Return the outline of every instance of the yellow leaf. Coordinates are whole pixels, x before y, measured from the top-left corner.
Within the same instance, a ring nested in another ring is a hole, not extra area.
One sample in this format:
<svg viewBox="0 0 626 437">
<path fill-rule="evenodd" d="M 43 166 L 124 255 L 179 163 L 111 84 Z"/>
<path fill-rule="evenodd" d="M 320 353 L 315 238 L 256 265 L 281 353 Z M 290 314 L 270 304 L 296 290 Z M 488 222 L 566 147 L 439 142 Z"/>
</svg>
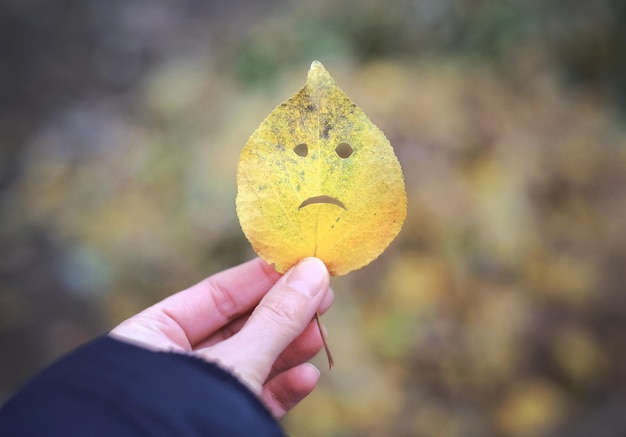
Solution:
<svg viewBox="0 0 626 437">
<path fill-rule="evenodd" d="M 305 87 L 270 113 L 249 139 L 241 154 L 237 174 L 238 191 L 236 200 L 237 212 L 243 231 L 257 253 L 268 263 L 274 263 L 277 271 L 284 272 L 304 257 L 315 256 L 323 260 L 332 275 L 340 275 L 363 266 L 377 257 L 398 234 L 406 216 L 406 196 L 402 172 L 392 147 L 384 135 L 344 93 L 321 64 L 315 60 L 311 66 Z"/>
</svg>

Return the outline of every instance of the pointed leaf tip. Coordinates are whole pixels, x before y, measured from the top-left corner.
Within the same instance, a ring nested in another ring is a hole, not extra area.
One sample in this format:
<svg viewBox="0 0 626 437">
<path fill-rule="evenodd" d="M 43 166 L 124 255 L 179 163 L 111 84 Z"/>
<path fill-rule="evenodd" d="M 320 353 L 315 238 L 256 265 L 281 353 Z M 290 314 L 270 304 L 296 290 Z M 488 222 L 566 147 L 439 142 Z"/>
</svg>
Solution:
<svg viewBox="0 0 626 437">
<path fill-rule="evenodd" d="M 313 86 L 320 87 L 328 86 L 333 85 L 334 81 L 328 72 L 325 68 L 322 63 L 316 60 L 312 62 L 307 78 L 307 83 Z"/>
</svg>

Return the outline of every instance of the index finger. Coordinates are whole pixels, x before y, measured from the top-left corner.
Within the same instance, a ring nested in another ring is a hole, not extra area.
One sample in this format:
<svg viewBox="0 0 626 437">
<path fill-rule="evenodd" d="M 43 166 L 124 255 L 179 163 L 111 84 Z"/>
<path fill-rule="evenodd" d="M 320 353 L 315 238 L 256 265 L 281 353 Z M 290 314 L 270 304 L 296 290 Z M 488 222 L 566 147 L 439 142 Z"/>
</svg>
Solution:
<svg viewBox="0 0 626 437">
<path fill-rule="evenodd" d="M 213 275 L 193 286 L 173 295 L 154 305 L 151 310 L 159 311 L 175 321 L 184 332 L 192 346 L 203 340 L 211 334 L 239 316 L 247 312 L 258 304 L 263 297 L 282 275 L 276 272 L 273 267 L 258 258 L 252 260 Z"/>
</svg>

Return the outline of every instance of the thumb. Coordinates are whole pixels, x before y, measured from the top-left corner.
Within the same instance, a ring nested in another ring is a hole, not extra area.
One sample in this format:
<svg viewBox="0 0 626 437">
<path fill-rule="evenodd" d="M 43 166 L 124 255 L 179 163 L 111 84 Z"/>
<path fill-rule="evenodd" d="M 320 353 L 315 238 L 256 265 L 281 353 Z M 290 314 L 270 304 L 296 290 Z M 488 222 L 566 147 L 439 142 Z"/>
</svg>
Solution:
<svg viewBox="0 0 626 437">
<path fill-rule="evenodd" d="M 329 274 L 323 262 L 317 258 L 304 259 L 286 273 L 263 298 L 240 331 L 234 336 L 218 345 L 211 351 L 211 355 L 236 372 L 255 392 L 259 393 L 277 358 L 304 330 L 313 318 L 329 288 Z"/>
</svg>

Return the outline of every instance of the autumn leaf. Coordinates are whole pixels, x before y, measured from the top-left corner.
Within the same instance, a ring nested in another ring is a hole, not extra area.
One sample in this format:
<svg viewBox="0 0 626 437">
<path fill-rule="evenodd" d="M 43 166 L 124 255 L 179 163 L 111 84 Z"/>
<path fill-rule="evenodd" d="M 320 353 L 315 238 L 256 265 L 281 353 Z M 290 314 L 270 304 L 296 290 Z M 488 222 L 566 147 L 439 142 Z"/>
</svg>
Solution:
<svg viewBox="0 0 626 437">
<path fill-rule="evenodd" d="M 275 264 L 276 271 L 284 272 L 304 257 L 315 256 L 324 261 L 331 274 L 342 275 L 367 264 L 377 257 L 398 234 L 406 216 L 406 196 L 402 171 L 390 143 L 383 134 L 335 83 L 321 63 L 314 61 L 311 66 L 305 87 L 270 113 L 248 140 L 241 154 L 237 174 L 238 191 L 236 201 L 237 212 L 243 231 L 255 250 L 266 262 Z"/>
</svg>

